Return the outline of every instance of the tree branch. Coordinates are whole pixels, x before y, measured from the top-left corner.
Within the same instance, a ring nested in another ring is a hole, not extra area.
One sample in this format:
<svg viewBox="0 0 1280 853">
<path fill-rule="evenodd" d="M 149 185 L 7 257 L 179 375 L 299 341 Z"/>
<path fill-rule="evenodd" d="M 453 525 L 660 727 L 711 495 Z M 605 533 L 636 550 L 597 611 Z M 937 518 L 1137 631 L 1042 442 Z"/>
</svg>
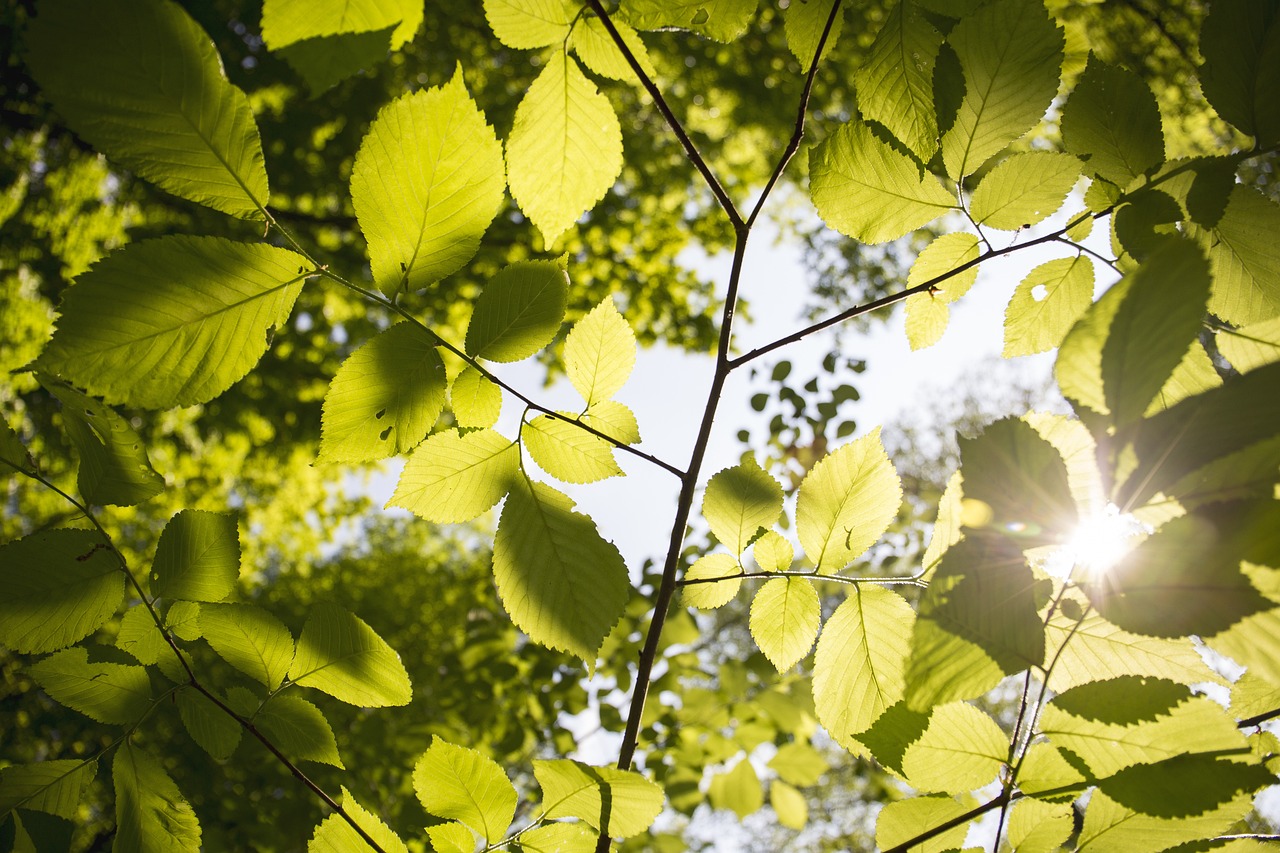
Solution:
<svg viewBox="0 0 1280 853">
<path fill-rule="evenodd" d="M 961 825 L 997 807 L 1002 807 L 1007 803 L 1022 798 L 1022 793 L 1010 793 L 1006 791 L 1001 793 L 991 800 L 972 809 L 967 812 L 920 833 L 908 840 L 893 847 L 881 851 L 881 853 L 905 853 L 913 847 L 938 835 L 948 830 Z"/>
<path fill-rule="evenodd" d="M 909 585 L 923 588 L 927 586 L 918 576 L 908 577 L 854 577 L 842 575 L 825 575 L 803 571 L 759 571 L 755 572 L 747 572 L 715 578 L 685 578 L 678 581 L 677 585 L 682 587 L 731 580 L 787 578 L 799 578 L 815 582 L 826 581 L 855 585 L 862 584 L 876 584 L 885 586 L 900 585 Z"/>
</svg>

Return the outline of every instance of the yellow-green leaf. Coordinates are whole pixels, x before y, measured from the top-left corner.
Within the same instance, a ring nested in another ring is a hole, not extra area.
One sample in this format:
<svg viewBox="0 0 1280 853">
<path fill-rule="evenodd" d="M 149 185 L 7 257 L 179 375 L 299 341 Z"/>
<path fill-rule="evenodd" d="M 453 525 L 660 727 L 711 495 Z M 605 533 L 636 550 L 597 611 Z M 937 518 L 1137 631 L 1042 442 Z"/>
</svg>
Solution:
<svg viewBox="0 0 1280 853">
<path fill-rule="evenodd" d="M 807 71 L 813 65 L 819 42 L 830 18 L 834 0 L 805 0 L 805 2 L 792 3 L 784 11 L 784 33 L 788 47 L 799 62 L 802 70 Z M 843 26 L 843 8 L 838 12 L 831 24 L 824 48 L 824 55 L 835 47 Z"/>
<path fill-rule="evenodd" d="M 1032 269 L 1016 288 L 1005 311 L 1003 356 L 1007 358 L 1043 352 L 1058 346 L 1072 326 L 1091 304 L 1094 285 L 1094 266 L 1084 254 L 1070 258 L 1061 258 L 1045 262 Z"/>
<path fill-rule="evenodd" d="M 455 378 L 450 389 L 450 406 L 459 427 L 488 429 L 495 425 L 500 415 L 503 397 L 501 389 L 475 367 L 467 366 Z"/>
<path fill-rule="evenodd" d="M 731 810 L 741 819 L 759 810 L 764 804 L 764 795 L 761 783 L 751 763 L 747 758 L 743 758 L 731 770 L 717 774 L 712 779 L 707 793 L 713 808 Z"/>
<path fill-rule="evenodd" d="M 965 232 L 954 232 L 937 237 L 924 249 L 913 263 L 908 274 L 907 287 L 912 288 L 936 281 L 936 291 L 945 302 L 953 302 L 962 297 L 976 281 L 978 270 L 977 265 L 969 266 L 961 272 L 950 274 L 955 270 L 976 260 L 979 256 L 979 241 L 976 235 Z"/>
<path fill-rule="evenodd" d="M 237 521 L 233 514 L 187 509 L 178 513 L 170 520 L 161 533 L 153 564 L 151 589 L 157 595 L 165 598 L 207 602 L 221 602 L 234 591 L 239 580 L 240 552 Z"/>
<path fill-rule="evenodd" d="M 921 737 L 907 748 L 902 760 L 904 774 L 913 786 L 923 791 L 956 794 L 975 790 L 994 780 L 1009 751 L 1009 739 L 991 717 L 977 708 L 964 702 L 953 702 L 934 708 L 927 727 Z"/>
<path fill-rule="evenodd" d="M 303 628 L 289 672 L 290 679 L 298 684 L 320 690 L 344 702 L 361 707 L 379 707 L 408 704 L 413 694 L 408 675 L 397 653 L 362 620 L 339 606 L 323 602 L 315 605 Z"/>
<path fill-rule="evenodd" d="M 363 853 L 374 850 L 340 814 L 329 814 L 317 828 L 308 844 L 307 853 Z M 408 848 L 394 832 L 376 816 L 362 807 L 343 786 L 341 800 L 344 811 L 374 840 L 384 853 L 408 853 Z"/>
<path fill-rule="evenodd" d="M 119 851 L 143 851 L 162 850 L 168 853 L 200 853 L 201 830 L 197 816 L 159 760 L 136 748 L 127 740 L 118 749 L 112 764 L 112 776 L 115 793 L 116 832 L 113 849 Z"/>
<path fill-rule="evenodd" d="M 550 475 L 564 482 L 581 484 L 624 475 L 613 456 L 613 445 L 567 420 L 542 415 L 522 426 L 521 439 L 532 460 Z"/>
<path fill-rule="evenodd" d="M 518 49 L 533 49 L 560 43 L 569 35 L 571 25 L 578 11 L 577 5 L 569 0 L 484 0 L 483 6 L 486 18 L 498 39 L 506 46 Z"/>
<path fill-rule="evenodd" d="M 472 520 L 496 505 L 509 490 L 518 468 L 519 449 L 516 443 L 489 429 L 461 433 L 452 430 L 434 434 L 418 447 L 407 462 L 388 505 L 404 508 L 429 521 L 440 523 L 454 523 Z"/>
<path fill-rule="evenodd" d="M 741 555 L 762 528 L 768 528 L 777 520 L 782 511 L 783 493 L 781 485 L 769 474 L 761 469 L 753 456 L 748 456 L 741 464 L 718 472 L 709 480 L 703 499 L 703 514 L 714 535 L 735 555 Z"/>
<path fill-rule="evenodd" d="M 570 45 L 584 65 L 593 72 L 608 78 L 638 85 L 640 80 L 598 17 L 584 17 L 575 25 L 570 41 Z M 615 19 L 614 26 L 647 77 L 651 80 L 657 75 L 646 48 L 638 33 L 624 22 Z"/>
<path fill-rule="evenodd" d="M 761 535 L 754 543 L 752 547 L 753 555 L 757 564 L 761 570 L 766 571 L 779 572 L 789 570 L 794 560 L 794 549 L 791 543 L 777 532 L 770 530 Z"/>
<path fill-rule="evenodd" d="M 972 196 L 970 213 L 979 224 L 1002 230 L 1016 230 L 1037 224 L 1057 211 L 1080 176 L 1081 162 L 1072 155 L 1052 152 L 1035 151 L 1012 155 L 998 164 L 984 177 Z"/>
<path fill-rule="evenodd" d="M 200 609 L 199 622 L 201 634 L 217 654 L 230 664 L 273 691 L 279 687 L 294 657 L 293 638 L 288 629 L 278 618 L 262 608 L 246 604 L 205 604 Z"/>
<path fill-rule="evenodd" d="M 915 3 L 902 0 L 892 8 L 876 36 L 867 59 L 854 74 L 859 106 L 866 117 L 883 125 L 924 163 L 937 151 L 939 133 L 934 102 L 934 67 L 944 38 L 927 20 Z M 808 7 L 827 7 L 831 4 L 810 0 Z M 809 11 L 805 18 L 816 16 L 816 11 Z M 792 4 L 789 14 L 800 4 Z"/>
<path fill-rule="evenodd" d="M 776 578 L 765 583 L 755 595 L 750 612 L 749 629 L 759 648 L 780 673 L 788 670 L 807 654 L 817 637 L 821 614 L 821 605 L 816 591 L 808 580 L 797 578 Z"/>
<path fill-rule="evenodd" d="M 947 300 L 942 295 L 928 291 L 908 296 L 905 305 L 905 329 L 908 341 L 912 351 L 928 348 L 938 342 L 945 332 L 949 318 L 949 309 Z"/>
<path fill-rule="evenodd" d="M 685 604 L 702 609 L 714 609 L 725 605 L 736 596 L 740 588 L 742 569 L 732 554 L 716 553 L 702 556 L 685 572 L 682 596 Z M 705 581 L 697 583 L 689 583 L 689 581 Z M 726 578 L 718 581 L 711 579 Z"/>
<path fill-rule="evenodd" d="M 587 403 L 589 407 L 609 399 L 622 388 L 634 368 L 636 353 L 636 343 L 633 331 L 617 310 L 612 298 L 606 298 L 573 326 L 566 339 L 564 353 L 566 374 Z"/>
<path fill-rule="evenodd" d="M 54 700 L 99 722 L 120 725 L 137 723 L 152 702 L 150 683 L 145 667 L 110 663 L 89 662 L 87 648 L 79 646 L 65 649 L 39 661 L 26 671 Z"/>
<path fill-rule="evenodd" d="M 482 835 L 486 842 L 492 843 L 502 838 L 514 817 L 517 801 L 517 792 L 499 765 L 479 752 L 449 743 L 435 736 L 431 745 L 415 764 L 413 775 L 414 788 L 424 808 L 431 814 L 451 820 L 461 821 Z"/>
<path fill-rule="evenodd" d="M 564 317 L 567 297 L 568 279 L 563 269 L 550 261 L 523 261 L 507 266 L 490 279 L 477 299 L 466 337 L 466 351 L 474 357 L 501 362 L 518 361 L 533 355 L 549 343 L 559 330 Z"/>
<path fill-rule="evenodd" d="M 599 829 L 603 823 L 602 814 L 605 802 L 609 803 L 607 833 L 612 838 L 629 838 L 648 829 L 661 811 L 664 803 L 663 789 L 636 772 L 609 767 L 594 767 L 566 759 L 542 760 L 533 761 L 535 777 L 542 789 L 544 809 L 548 818 L 576 817 Z"/>
</svg>

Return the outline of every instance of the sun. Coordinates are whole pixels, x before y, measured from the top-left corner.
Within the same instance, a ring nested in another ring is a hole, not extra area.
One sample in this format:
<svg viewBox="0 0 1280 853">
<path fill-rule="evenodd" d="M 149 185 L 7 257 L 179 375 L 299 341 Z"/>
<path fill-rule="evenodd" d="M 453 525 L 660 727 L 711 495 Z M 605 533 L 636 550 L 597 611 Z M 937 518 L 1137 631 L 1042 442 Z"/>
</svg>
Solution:
<svg viewBox="0 0 1280 853">
<path fill-rule="evenodd" d="M 1071 536 L 1050 560 L 1050 573 L 1065 578 L 1074 575 L 1078 581 L 1097 577 L 1106 573 L 1121 561 L 1152 529 L 1132 515 L 1120 512 L 1116 505 L 1108 505 L 1105 511 L 1095 513 L 1081 521 Z"/>
</svg>

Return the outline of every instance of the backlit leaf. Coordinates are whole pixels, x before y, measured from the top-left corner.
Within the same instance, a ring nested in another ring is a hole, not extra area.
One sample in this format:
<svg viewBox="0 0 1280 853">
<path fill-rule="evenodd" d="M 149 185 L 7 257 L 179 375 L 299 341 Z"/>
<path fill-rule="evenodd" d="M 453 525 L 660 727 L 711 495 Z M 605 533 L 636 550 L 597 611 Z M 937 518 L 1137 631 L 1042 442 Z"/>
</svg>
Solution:
<svg viewBox="0 0 1280 853">
<path fill-rule="evenodd" d="M 519 464 L 519 446 L 515 443 L 488 428 L 461 434 L 453 430 L 434 434 L 418 447 L 407 462 L 388 505 L 402 507 L 429 521 L 448 523 L 470 521 L 495 506 L 509 490 Z"/>
<path fill-rule="evenodd" d="M 307 847 L 308 853 L 362 853 L 373 849 L 340 814 L 329 814 L 317 828 Z M 409 853 L 408 848 L 394 832 L 376 816 L 362 807 L 343 786 L 341 801 L 344 810 L 377 844 L 384 853 Z"/>
<path fill-rule="evenodd" d="M 314 704 L 297 695 L 274 695 L 253 717 L 254 723 L 291 759 L 310 761 L 343 768 L 334 734 L 325 716 Z M 259 703 L 253 698 L 254 706 Z"/>
<path fill-rule="evenodd" d="M 954 302 L 965 294 L 976 280 L 978 269 L 976 264 L 952 275 L 951 272 L 976 260 L 979 256 L 979 242 L 976 235 L 964 232 L 953 232 L 934 239 L 920 254 L 913 263 L 909 271 L 907 284 L 910 289 L 936 280 L 936 293 L 944 302 Z"/>
<path fill-rule="evenodd" d="M 519 104 L 506 151 L 511 195 L 525 214 L 540 231 L 549 246 L 608 192 L 623 167 L 621 129 L 609 100 L 584 76 L 576 61 L 560 50 L 550 58 Z"/>
<path fill-rule="evenodd" d="M 256 606 L 244 604 L 208 604 L 201 607 L 199 621 L 202 635 L 217 654 L 230 664 L 273 691 L 279 687 L 294 657 L 294 645 L 292 635 L 282 622 L 269 612 Z"/>
<path fill-rule="evenodd" d="M 1242 793 L 1253 793 L 1274 781 L 1274 776 L 1261 765 L 1250 764 L 1203 755 L 1177 755 L 1155 763 L 1130 766 L 1099 782 L 1099 790 L 1120 804 L 1141 813 L 1166 818 L 1177 818 L 1201 815 L 1230 802 Z"/>
<path fill-rule="evenodd" d="M 151 589 L 154 594 L 166 598 L 210 602 L 218 602 L 229 596 L 235 589 L 239 578 L 240 552 L 237 521 L 233 514 L 187 509 L 175 514 L 162 531 L 153 563 Z"/>
<path fill-rule="evenodd" d="M 215 237 L 170 236 L 126 245 L 96 264 L 64 292 L 57 331 L 39 360 L 41 366 L 113 404 L 157 409 L 212 401 L 247 374 L 265 353 L 274 330 L 284 324 L 310 270 L 307 260 L 294 252 L 263 244 L 236 243 Z"/>
<path fill-rule="evenodd" d="M 477 299 L 466 337 L 466 351 L 474 357 L 501 362 L 519 361 L 534 354 L 547 345 L 559 330 L 565 312 L 568 282 L 565 272 L 554 263 L 547 261 L 523 261 L 507 266 L 490 279 Z"/>
<path fill-rule="evenodd" d="M 938 129 L 933 96 L 934 66 L 944 37 L 928 22 L 914 3 L 901 0 L 889 13 L 877 34 L 868 58 L 854 75 L 859 105 L 865 117 L 883 125 L 923 162 L 927 162 L 938 148 Z M 830 6 L 811 1 L 808 6 Z"/>
<path fill-rule="evenodd" d="M 150 683 L 145 667 L 107 663 L 90 663 L 86 648 L 77 646 L 60 651 L 32 665 L 27 672 L 54 700 L 101 723 L 124 725 L 137 722 L 147 710 L 152 700 Z"/>
<path fill-rule="evenodd" d="M 1275 608 L 1247 617 L 1226 631 L 1210 639 L 1211 647 L 1229 656 L 1238 662 L 1249 667 L 1250 671 L 1274 681 L 1280 681 L 1280 609 Z"/>
<path fill-rule="evenodd" d="M 533 461 L 550 475 L 564 482 L 575 483 L 589 483 L 624 474 L 614 458 L 612 445 L 567 420 L 542 415 L 523 425 L 520 438 Z"/>
<path fill-rule="evenodd" d="M 627 20 L 639 29 L 657 29 L 670 26 L 688 29 L 720 42 L 731 42 L 743 35 L 755 14 L 759 0 L 624 0 L 622 10 Z"/>
<path fill-rule="evenodd" d="M 1066 843 L 1072 832 L 1074 824 L 1072 806 L 1068 803 L 1048 803 L 1028 797 L 1018 801 L 1012 808 L 1009 818 L 1009 841 L 1012 847 L 1020 853 L 1055 853 Z"/>
<path fill-rule="evenodd" d="M 378 707 L 407 704 L 413 694 L 409 678 L 396 652 L 363 621 L 337 605 L 321 603 L 314 606 L 298 640 L 296 652 L 288 674 L 295 683 L 320 690 L 346 703 L 362 707 Z"/>
<path fill-rule="evenodd" d="M 717 774 L 711 779 L 708 795 L 711 804 L 714 808 L 732 810 L 740 820 L 759 810 L 764 805 L 764 795 L 760 780 L 749 760 L 744 757 L 731 770 Z"/>
<path fill-rule="evenodd" d="M 783 493 L 781 485 L 769 474 L 761 469 L 752 455 L 738 465 L 721 471 L 714 475 L 707 484 L 702 507 L 703 515 L 715 536 L 735 555 L 741 555 L 762 528 L 769 528 L 782 513 Z"/>
<path fill-rule="evenodd" d="M 807 0 L 807 2 L 792 3 L 784 11 L 784 33 L 788 47 L 799 62 L 802 70 L 807 71 L 813 64 L 819 42 L 830 18 L 834 0 Z M 824 48 L 824 54 L 835 47 L 843 27 L 843 10 L 839 10 L 831 24 Z"/>
<path fill-rule="evenodd" d="M 112 766 L 116 805 L 116 832 L 113 848 L 114 853 L 129 851 L 165 851 L 169 853 L 198 853 L 201 848 L 201 829 L 195 813 L 159 760 L 136 748 L 127 740 L 117 750 Z"/>
<path fill-rule="evenodd" d="M 1280 361 L 1280 316 L 1269 320 L 1249 325 L 1232 331 L 1220 330 L 1215 338 L 1218 350 L 1231 364 L 1234 369 L 1243 373 L 1264 365 Z"/>
<path fill-rule="evenodd" d="M 589 406 L 611 398 L 625 383 L 634 368 L 636 353 L 635 335 L 614 304 L 612 298 L 607 298 L 589 312 L 573 326 L 566 339 L 564 353 L 566 374 Z"/>
<path fill-rule="evenodd" d="M 464 824 L 457 822 L 447 822 L 430 826 L 426 828 L 433 850 L 437 853 L 474 853 L 476 845 L 476 834 Z M 590 836 L 594 844 L 595 835 Z"/>
<path fill-rule="evenodd" d="M 212 40 L 178 4 L 160 0 L 55 0 L 42 3 L 37 17 L 26 30 L 27 60 L 42 91 L 76 132 L 116 163 L 178 196 L 244 219 L 264 219 L 261 207 L 268 202 L 268 187 L 258 130 L 246 95 L 228 82 Z"/>
<path fill-rule="evenodd" d="M 750 631 L 760 649 L 779 672 L 787 671 L 806 655 L 817 637 L 821 614 L 819 597 L 809 580 L 797 578 L 776 578 L 765 583 L 755 595 L 750 612 Z"/>
<path fill-rule="evenodd" d="M 459 427 L 488 429 L 495 425 L 500 415 L 503 397 L 501 389 L 473 366 L 467 366 L 456 376 L 450 389 L 450 406 Z"/>
<path fill-rule="evenodd" d="M 482 835 L 486 842 L 492 843 L 503 838 L 514 817 L 517 801 L 516 790 L 500 767 L 491 759 L 477 751 L 453 745 L 435 736 L 430 747 L 416 762 L 413 773 L 414 788 L 424 808 L 432 815 L 463 822 Z"/>
<path fill-rule="evenodd" d="M 514 485 L 502 512 L 494 544 L 494 573 L 499 596 L 516 626 L 540 644 L 569 653 L 591 664 L 609 631 L 623 613 L 630 587 L 625 564 L 616 547 L 601 537 L 590 517 L 573 511 L 573 501 L 547 485 L 520 479 Z"/>
<path fill-rule="evenodd" d="M 459 69 L 448 84 L 403 95 L 381 110 L 363 140 L 352 169 L 351 197 L 361 229 L 368 241 L 373 277 L 385 295 L 394 296 L 397 292 L 420 290 L 459 269 L 476 254 L 481 238 L 502 204 L 505 185 L 502 149 L 493 131 L 467 91 Z"/>
<path fill-rule="evenodd" d="M 921 737 L 928 725 L 931 712 L 913 711 L 905 702 L 899 701 L 888 708 L 877 718 L 870 728 L 856 736 L 856 741 L 866 747 L 880 764 L 904 776 L 903 761 L 907 749 Z"/>
<path fill-rule="evenodd" d="M 1200 74 L 1204 95 L 1221 116 L 1246 134 L 1254 136 L 1261 147 L 1280 141 L 1280 109 L 1274 99 L 1274 84 L 1280 69 L 1280 53 L 1277 33 L 1280 29 L 1280 15 L 1275 4 L 1266 0 L 1236 0 L 1236 2 L 1220 2 L 1212 7 L 1202 29 L 1200 46 L 1204 59 Z"/>
<path fill-rule="evenodd" d="M 964 814 L 969 809 L 950 797 L 932 796 L 919 796 L 886 804 L 877 817 L 875 839 L 879 849 L 886 850 L 897 846 L 919 835 L 923 828 L 937 826 Z M 962 846 L 969 825 L 966 821 L 921 844 L 911 847 L 911 853 L 939 853 Z"/>
<path fill-rule="evenodd" d="M 572 760 L 535 760 L 533 764 L 535 777 L 542 789 L 544 806 L 547 818 L 576 817 L 599 829 L 602 823 L 602 812 L 605 801 L 609 804 L 607 835 L 616 838 L 627 838 L 647 830 L 663 808 L 664 800 L 663 789 L 636 772 L 607 767 L 594 767 Z"/>
<path fill-rule="evenodd" d="M 96 761 L 54 760 L 28 764 L 12 764 L 0 770 L 0 814 L 6 814 L 17 808 L 43 812 L 73 821 L 85 787 L 94 777 L 96 772 Z"/>
<path fill-rule="evenodd" d="M 512 849 L 520 853 L 590 853 L 594 850 L 599 836 L 586 825 L 581 823 L 555 822 L 536 827 L 522 834 L 512 845 Z M 472 845 L 469 845 L 459 853 L 471 853 Z"/>
<path fill-rule="evenodd" d="M 1051 542 L 1074 531 L 1077 513 L 1065 464 L 1057 449 L 1024 420 L 1005 418 L 986 426 L 977 438 L 959 438 L 965 507 L 970 515 L 984 517 L 966 519 L 966 526 L 1022 540 L 1025 545 Z"/>
<path fill-rule="evenodd" d="M 84 639 L 100 627 L 117 611 L 123 598 L 125 578 L 113 553 L 96 532 L 76 529 L 56 529 L 41 531 L 0 546 L 0 587 L 4 592 L 0 599 L 0 644 L 16 652 L 31 654 L 54 651 Z"/>
<path fill-rule="evenodd" d="M 363 70 L 369 70 L 386 58 L 392 48 L 393 34 L 399 32 L 401 27 L 397 25 L 390 25 L 378 30 L 316 37 L 292 44 L 276 52 L 303 78 L 313 98 Z M 413 8 L 413 4 L 406 0 L 397 0 L 398 4 Z M 421 23 L 420 19 L 412 25 L 414 29 Z M 305 5 L 305 0 L 299 0 L 299 5 Z"/>
<path fill-rule="evenodd" d="M 226 760 L 234 752 L 241 739 L 242 729 L 239 723 L 211 702 L 207 697 L 193 689 L 179 691 L 176 697 L 179 713 L 186 729 L 196 743 L 216 760 Z"/>
<path fill-rule="evenodd" d="M 723 606 L 735 598 L 741 586 L 742 569 L 733 555 L 724 553 L 715 553 L 702 556 L 691 566 L 684 576 L 685 583 L 682 588 L 682 598 L 686 605 L 703 609 L 713 609 Z M 727 578 L 721 581 L 711 581 L 717 578 Z M 698 583 L 687 583 L 690 581 L 707 581 Z"/>
<path fill-rule="evenodd" d="M 1086 171 L 1122 187 L 1164 161 L 1164 140 L 1160 115 L 1155 98 L 1147 84 L 1136 74 L 1090 57 L 1089 63 L 1064 106 L 1061 121 L 1063 144 L 1067 151 L 1083 160 Z"/>
<path fill-rule="evenodd" d="M 623 404 L 612 400 L 604 400 L 590 407 L 578 418 L 584 423 L 617 441 L 629 444 L 635 444 L 641 441 L 639 426 L 635 415 L 630 408 Z"/>
<path fill-rule="evenodd" d="M 775 780 L 770 783 L 769 794 L 769 801 L 775 812 L 781 825 L 796 830 L 803 829 L 808 821 L 808 806 L 803 794 L 788 784 L 779 780 Z"/>
<path fill-rule="evenodd" d="M 906 749 L 902 764 L 905 775 L 913 786 L 923 791 L 959 794 L 979 788 L 994 780 L 1009 751 L 1009 739 L 992 719 L 978 708 L 963 702 L 955 702 L 935 707 L 922 737 Z"/>
<path fill-rule="evenodd" d="M 576 5 L 568 0 L 483 0 L 485 16 L 498 39 L 507 46 L 518 49 L 533 49 L 560 43 L 568 36 L 577 11 Z"/>
<path fill-rule="evenodd" d="M 1243 794 L 1231 802 L 1196 817 L 1172 819 L 1143 815 L 1126 808 L 1099 791 L 1095 791 L 1091 796 L 1086 809 L 1077 849 L 1094 853 L 1106 851 L 1125 851 L 1129 853 L 1154 853 L 1172 848 L 1184 842 L 1211 838 L 1225 832 L 1252 809 L 1253 796 Z"/>
<path fill-rule="evenodd" d="M 579 20 L 573 31 L 570 44 L 580 60 L 592 72 L 608 78 L 639 85 L 639 79 L 599 18 L 586 17 Z M 647 77 L 652 80 L 656 73 L 644 44 L 637 32 L 624 22 L 615 19 L 614 26 Z"/>
<path fill-rule="evenodd" d="M 387 29 L 397 25 L 405 15 L 405 5 L 399 0 L 264 0 L 261 24 L 263 41 L 273 51 L 308 39 L 346 33 L 358 33 Z"/>
<path fill-rule="evenodd" d="M 912 351 L 928 348 L 938 342 L 946 331 L 950 314 L 948 304 L 942 293 L 926 292 L 909 295 L 905 302 L 905 329 L 908 341 Z"/>
<path fill-rule="evenodd" d="M 816 784 L 830 766 L 820 752 L 808 744 L 800 742 L 792 742 L 780 746 L 773 758 L 769 761 L 768 766 L 784 780 L 795 786 L 806 787 Z"/>
<path fill-rule="evenodd" d="M 1080 176 L 1080 161 L 1071 155 L 1051 152 L 1035 151 L 1015 154 L 1000 162 L 984 177 L 972 195 L 971 214 L 979 224 L 998 229 L 1012 231 L 1040 223 L 1059 209 Z"/>
<path fill-rule="evenodd" d="M 1208 308 L 1223 321 L 1244 326 L 1273 318 L 1280 313 L 1280 290 L 1275 283 L 1280 272 L 1273 237 L 1280 227 L 1280 205 L 1253 189 L 1238 184 L 1232 191 L 1225 211 L 1206 241 L 1213 280 L 1213 289 Z"/>
<path fill-rule="evenodd" d="M 121 620 L 115 643 L 116 647 L 130 654 L 143 664 L 152 665 L 158 664 L 165 676 L 176 682 L 184 681 L 189 678 L 177 656 L 164 637 L 146 606 L 142 604 L 135 604 L 127 610 Z"/>
<path fill-rule="evenodd" d="M 752 550 L 754 559 L 761 570 L 777 572 L 789 570 L 794 560 L 794 549 L 790 541 L 775 531 L 767 531 L 753 543 Z"/>
<path fill-rule="evenodd" d="M 1005 311 L 1003 356 L 1007 358 L 1044 352 L 1059 346 L 1072 326 L 1091 304 L 1094 285 L 1094 266 L 1087 256 L 1080 254 L 1071 258 L 1060 258 L 1037 265 L 1018 285 Z"/>
<path fill-rule="evenodd" d="M 1193 342 L 1158 393 L 1151 401 L 1143 416 L 1150 417 L 1175 405 L 1182 400 L 1219 387 L 1222 383 L 1212 360 L 1199 340 Z"/>
</svg>

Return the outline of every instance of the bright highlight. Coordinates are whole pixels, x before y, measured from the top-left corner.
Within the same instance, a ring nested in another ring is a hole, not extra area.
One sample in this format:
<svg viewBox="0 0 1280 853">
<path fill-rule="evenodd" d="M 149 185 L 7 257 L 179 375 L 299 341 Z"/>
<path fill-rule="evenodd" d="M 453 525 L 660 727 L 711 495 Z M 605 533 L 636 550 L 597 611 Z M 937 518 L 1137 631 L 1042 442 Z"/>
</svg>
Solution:
<svg viewBox="0 0 1280 853">
<path fill-rule="evenodd" d="M 1051 574 L 1065 578 L 1074 574 L 1078 581 L 1104 574 L 1116 565 L 1141 541 L 1141 537 L 1150 532 L 1150 528 L 1132 515 L 1120 512 L 1116 506 L 1108 505 L 1106 511 L 1084 519 L 1070 538 L 1050 560 L 1047 569 Z"/>
</svg>

